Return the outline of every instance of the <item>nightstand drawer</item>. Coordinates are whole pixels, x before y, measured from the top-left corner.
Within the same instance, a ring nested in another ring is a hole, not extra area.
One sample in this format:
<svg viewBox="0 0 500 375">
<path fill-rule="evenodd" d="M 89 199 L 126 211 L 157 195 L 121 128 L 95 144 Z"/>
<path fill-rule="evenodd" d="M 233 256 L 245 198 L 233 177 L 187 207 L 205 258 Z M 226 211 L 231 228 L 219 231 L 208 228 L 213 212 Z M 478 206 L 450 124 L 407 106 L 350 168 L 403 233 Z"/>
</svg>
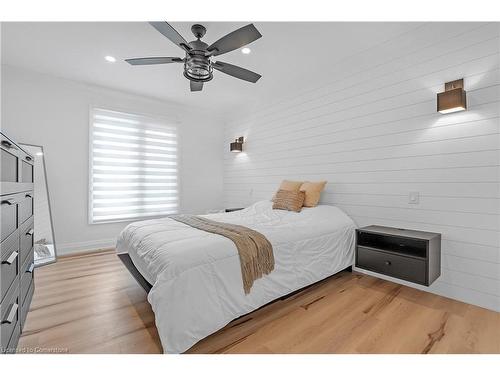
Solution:
<svg viewBox="0 0 500 375">
<path fill-rule="evenodd" d="M 423 260 L 392 254 L 361 246 L 357 246 L 357 253 L 356 266 L 361 268 L 391 276 L 405 280 L 421 284 L 426 284 L 426 262 Z"/>
</svg>

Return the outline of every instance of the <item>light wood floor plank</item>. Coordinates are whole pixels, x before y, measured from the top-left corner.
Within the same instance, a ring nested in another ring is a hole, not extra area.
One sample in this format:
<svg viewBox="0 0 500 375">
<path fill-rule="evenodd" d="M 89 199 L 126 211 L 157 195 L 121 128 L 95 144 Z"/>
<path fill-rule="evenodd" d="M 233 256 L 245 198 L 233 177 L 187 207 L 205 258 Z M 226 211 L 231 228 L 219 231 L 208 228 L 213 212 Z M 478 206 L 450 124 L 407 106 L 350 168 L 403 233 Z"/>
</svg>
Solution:
<svg viewBox="0 0 500 375">
<path fill-rule="evenodd" d="M 361 274 L 343 272 L 287 298 L 279 300 L 233 322 L 223 329 L 196 344 L 188 353 L 500 353 L 500 314 L 495 312 Z M 19 344 L 20 348 L 59 348 L 70 353 L 161 353 L 162 349 L 154 321 L 154 316 L 145 293 L 128 273 L 112 250 L 63 258 L 56 263 L 36 270 L 36 290 L 24 331 Z"/>
</svg>

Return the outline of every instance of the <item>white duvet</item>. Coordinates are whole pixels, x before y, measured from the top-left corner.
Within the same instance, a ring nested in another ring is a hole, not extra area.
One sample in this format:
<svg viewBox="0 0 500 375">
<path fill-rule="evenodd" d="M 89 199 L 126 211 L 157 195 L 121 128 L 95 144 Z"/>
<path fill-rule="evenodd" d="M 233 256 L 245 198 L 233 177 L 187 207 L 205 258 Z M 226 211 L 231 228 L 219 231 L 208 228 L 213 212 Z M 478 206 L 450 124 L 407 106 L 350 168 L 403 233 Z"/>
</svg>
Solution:
<svg viewBox="0 0 500 375">
<path fill-rule="evenodd" d="M 242 225 L 258 231 L 267 237 L 273 247 L 275 267 L 271 273 L 255 281 L 249 294 L 244 293 L 237 249 L 232 241 L 222 236 L 205 232 L 168 218 L 136 222 L 127 226 L 118 237 L 116 250 L 120 253 L 128 252 L 136 267 L 153 286 L 148 296 L 148 300 L 155 314 L 156 324 L 164 351 L 168 353 L 182 353 L 200 340 L 222 328 L 234 319 L 256 309 L 273 300 L 331 275 L 353 264 L 354 258 L 355 226 L 352 220 L 337 207 L 320 205 L 314 208 L 305 208 L 299 213 L 272 209 L 272 201 L 261 201 L 243 210 L 202 216 L 213 220 Z"/>
</svg>

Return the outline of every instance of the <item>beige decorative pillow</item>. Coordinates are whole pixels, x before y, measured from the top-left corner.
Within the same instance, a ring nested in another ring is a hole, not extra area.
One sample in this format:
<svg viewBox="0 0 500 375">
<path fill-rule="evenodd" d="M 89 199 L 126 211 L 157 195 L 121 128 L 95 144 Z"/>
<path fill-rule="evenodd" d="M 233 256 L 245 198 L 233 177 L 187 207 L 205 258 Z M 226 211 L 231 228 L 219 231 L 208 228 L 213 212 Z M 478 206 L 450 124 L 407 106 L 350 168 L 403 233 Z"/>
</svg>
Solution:
<svg viewBox="0 0 500 375">
<path fill-rule="evenodd" d="M 283 180 L 278 190 L 295 191 L 299 191 L 301 186 L 303 183 L 303 181 L 295 181 Z"/>
<path fill-rule="evenodd" d="M 279 209 L 291 211 L 300 212 L 302 208 L 305 198 L 306 194 L 302 191 L 295 191 L 279 190 L 276 194 L 273 201 L 273 209 Z"/>
<path fill-rule="evenodd" d="M 300 191 L 305 192 L 305 198 L 303 206 L 307 207 L 316 207 L 320 199 L 320 195 L 328 181 L 310 182 L 305 181 L 300 187 Z"/>
</svg>

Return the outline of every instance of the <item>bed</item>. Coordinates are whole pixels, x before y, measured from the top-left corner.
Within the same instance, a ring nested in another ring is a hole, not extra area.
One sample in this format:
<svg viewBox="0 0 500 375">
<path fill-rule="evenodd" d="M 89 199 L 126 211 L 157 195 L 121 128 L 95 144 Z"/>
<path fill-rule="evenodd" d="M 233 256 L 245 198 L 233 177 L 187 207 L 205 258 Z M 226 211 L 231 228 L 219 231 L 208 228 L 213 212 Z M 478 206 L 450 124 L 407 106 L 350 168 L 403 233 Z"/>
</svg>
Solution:
<svg viewBox="0 0 500 375">
<path fill-rule="evenodd" d="M 167 217 L 163 218 L 136 222 L 128 225 L 118 237 L 116 249 L 118 254 L 144 288 L 149 291 L 148 300 L 154 310 L 156 323 L 164 353 L 182 353 L 200 340 L 224 327 L 233 320 L 279 298 L 348 268 L 354 264 L 355 226 L 352 220 L 338 207 L 322 205 L 312 208 L 303 208 L 300 213 L 281 210 L 272 210 L 272 201 L 260 201 L 245 209 L 233 212 L 201 215 L 212 220 L 242 225 L 262 233 L 272 243 L 275 262 L 274 271 L 255 281 L 249 294 L 244 293 L 238 254 L 234 243 L 228 238 L 196 229 Z"/>
</svg>

